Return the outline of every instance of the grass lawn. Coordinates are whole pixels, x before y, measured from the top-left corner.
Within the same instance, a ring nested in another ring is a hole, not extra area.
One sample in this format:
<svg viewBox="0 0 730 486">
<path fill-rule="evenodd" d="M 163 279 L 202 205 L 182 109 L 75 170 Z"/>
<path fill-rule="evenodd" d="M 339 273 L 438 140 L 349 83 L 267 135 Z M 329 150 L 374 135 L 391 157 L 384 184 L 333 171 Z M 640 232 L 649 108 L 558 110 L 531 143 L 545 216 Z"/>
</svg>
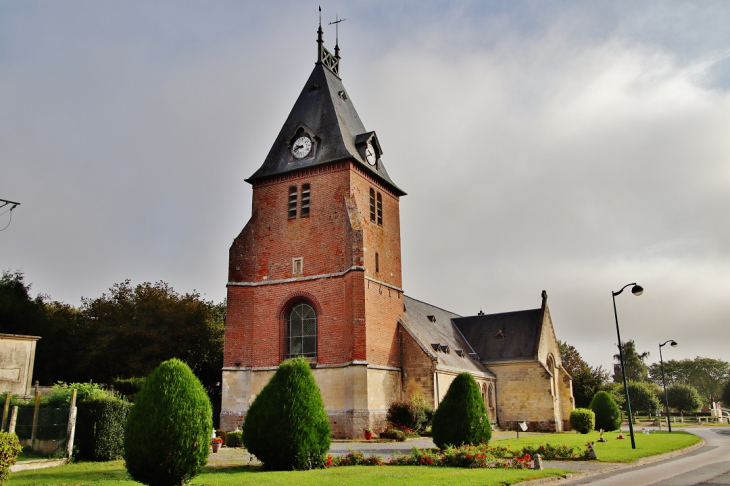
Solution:
<svg viewBox="0 0 730 486">
<path fill-rule="evenodd" d="M 255 467 L 239 466 L 219 469 L 206 468 L 203 473 L 193 480 L 193 485 L 285 485 L 310 486 L 337 485 L 370 486 L 374 484 L 403 485 L 425 484 L 434 485 L 463 485 L 498 486 L 545 477 L 560 476 L 570 471 L 560 469 L 532 470 L 474 469 L 407 466 L 358 466 L 308 471 L 278 472 L 264 472 Z M 141 484 L 129 479 L 122 460 L 102 463 L 82 462 L 41 470 L 12 473 L 5 485 L 10 486 L 43 485 L 73 486 L 90 485 L 128 486 Z"/>
<path fill-rule="evenodd" d="M 603 437 L 609 441 L 605 443 L 596 442 L 600 435 L 597 431 L 587 434 L 569 433 L 522 436 L 518 439 L 514 438 L 490 441 L 490 445 L 509 447 L 513 449 L 519 449 L 527 445 L 534 446 L 546 444 L 576 446 L 585 449 L 585 444 L 590 441 L 595 442 L 594 448 L 599 461 L 604 462 L 631 462 L 637 459 L 664 453 L 684 448 L 700 442 L 700 438 L 692 434 L 680 431 L 666 432 L 653 432 L 648 435 L 641 433 L 640 427 L 635 436 L 636 449 L 632 449 L 628 432 L 624 432 L 625 440 L 617 440 L 618 432 L 605 432 Z"/>
<path fill-rule="evenodd" d="M 283 472 L 266 472 L 252 466 L 236 466 L 224 468 L 206 468 L 202 474 L 193 480 L 193 485 L 287 485 L 294 484 L 298 486 L 357 485 L 387 484 L 394 485 L 426 484 L 433 485 L 506 485 L 537 478 L 563 475 L 570 470 L 549 469 L 543 470 L 472 469 L 408 466 L 358 466 L 309 471 Z M 13 473 L 5 484 L 9 486 L 42 485 L 76 486 L 97 485 L 123 486 L 140 484 L 129 479 L 122 461 L 106 462 L 81 462 L 48 469 Z M 608 443 L 595 443 L 595 449 L 600 462 L 630 462 L 636 459 L 684 448 L 699 442 L 700 437 L 680 431 L 671 432 L 658 432 L 647 435 L 639 433 L 636 438 L 637 449 L 632 450 L 630 440 L 616 440 L 617 432 L 603 433 Z M 598 432 L 583 435 L 575 433 L 523 435 L 519 438 L 493 440 L 490 444 L 518 449 L 527 445 L 536 446 L 543 444 L 577 446 L 584 450 L 587 441 L 596 441 L 599 437 Z"/>
</svg>

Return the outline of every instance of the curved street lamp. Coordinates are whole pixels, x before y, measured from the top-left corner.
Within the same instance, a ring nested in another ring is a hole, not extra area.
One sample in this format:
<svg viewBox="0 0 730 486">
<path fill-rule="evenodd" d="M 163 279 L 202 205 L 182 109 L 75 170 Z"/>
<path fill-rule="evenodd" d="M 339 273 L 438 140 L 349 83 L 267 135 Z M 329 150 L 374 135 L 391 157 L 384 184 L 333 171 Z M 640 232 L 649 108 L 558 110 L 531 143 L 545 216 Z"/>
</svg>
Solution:
<svg viewBox="0 0 730 486">
<path fill-rule="evenodd" d="M 667 411 L 667 419 L 668 429 L 670 433 L 672 432 L 671 428 L 670 415 L 670 410 L 669 408 L 667 391 L 663 366 L 662 349 L 663 346 L 669 343 L 671 347 L 677 348 L 678 343 L 673 340 L 668 340 L 663 343 L 659 345 L 660 357 L 661 368 L 663 385 L 665 398 L 665 404 Z"/>
<path fill-rule="evenodd" d="M 623 290 L 630 286 L 633 286 L 631 290 L 635 296 L 640 296 L 643 292 L 644 288 L 634 282 L 626 285 L 617 292 L 612 292 L 614 312 L 615 316 L 618 341 L 619 354 L 623 379 L 625 397 L 627 406 L 629 427 L 632 447 L 632 449 L 636 449 L 633 426 L 631 409 L 626 377 L 625 370 L 622 346 L 620 336 L 619 325 L 616 308 L 615 297 L 623 292 Z"/>
</svg>

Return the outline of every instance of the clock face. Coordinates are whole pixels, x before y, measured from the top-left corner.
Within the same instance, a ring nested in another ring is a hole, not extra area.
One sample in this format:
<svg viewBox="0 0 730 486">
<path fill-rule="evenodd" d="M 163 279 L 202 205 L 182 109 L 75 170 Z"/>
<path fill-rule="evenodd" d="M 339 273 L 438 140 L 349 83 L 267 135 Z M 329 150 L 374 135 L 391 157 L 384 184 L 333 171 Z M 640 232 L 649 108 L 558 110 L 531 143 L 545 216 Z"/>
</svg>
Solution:
<svg viewBox="0 0 730 486">
<path fill-rule="evenodd" d="M 298 159 L 302 159 L 310 154 L 312 147 L 312 143 L 311 139 L 307 136 L 301 136 L 295 141 L 291 150 L 293 156 Z"/>
<path fill-rule="evenodd" d="M 367 161 L 370 165 L 375 165 L 375 164 L 377 160 L 376 154 L 374 148 L 370 142 L 368 142 L 365 149 L 365 153 Z"/>
</svg>

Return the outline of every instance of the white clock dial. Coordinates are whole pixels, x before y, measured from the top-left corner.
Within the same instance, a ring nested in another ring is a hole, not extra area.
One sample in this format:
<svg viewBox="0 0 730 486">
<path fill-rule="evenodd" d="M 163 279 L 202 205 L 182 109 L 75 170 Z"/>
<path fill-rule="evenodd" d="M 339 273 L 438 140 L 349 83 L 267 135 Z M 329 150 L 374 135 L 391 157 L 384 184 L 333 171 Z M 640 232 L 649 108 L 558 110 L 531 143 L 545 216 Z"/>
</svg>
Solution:
<svg viewBox="0 0 730 486">
<path fill-rule="evenodd" d="M 294 157 L 300 160 L 310 154 L 312 147 L 312 142 L 310 138 L 306 136 L 300 136 L 294 143 L 291 151 Z"/>
<path fill-rule="evenodd" d="M 374 166 L 377 160 L 376 154 L 374 148 L 371 143 L 368 142 L 366 146 L 365 151 L 366 158 L 369 164 Z"/>
</svg>

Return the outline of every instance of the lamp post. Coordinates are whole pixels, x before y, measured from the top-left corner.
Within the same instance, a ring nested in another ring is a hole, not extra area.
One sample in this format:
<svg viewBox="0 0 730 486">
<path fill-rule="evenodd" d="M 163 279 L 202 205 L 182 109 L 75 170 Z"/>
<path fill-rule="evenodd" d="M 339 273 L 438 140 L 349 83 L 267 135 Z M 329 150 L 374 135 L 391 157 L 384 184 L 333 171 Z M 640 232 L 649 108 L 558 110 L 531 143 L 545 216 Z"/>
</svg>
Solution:
<svg viewBox="0 0 730 486">
<path fill-rule="evenodd" d="M 633 286 L 631 291 L 634 295 L 638 296 L 643 293 L 643 288 L 635 283 L 625 285 L 620 291 L 612 292 L 614 312 L 615 316 L 618 340 L 619 354 L 623 379 L 625 396 L 628 414 L 628 418 L 632 448 L 632 449 L 636 449 L 633 427 L 631 409 L 624 363 L 622 345 L 620 336 L 619 325 L 616 308 L 615 297 L 623 292 L 623 290 L 630 286 Z"/>
<path fill-rule="evenodd" d="M 665 398 L 665 404 L 667 411 L 667 419 L 668 429 L 670 433 L 672 432 L 671 428 L 670 415 L 670 410 L 669 408 L 667 391 L 663 366 L 662 349 L 663 346 L 669 343 L 671 347 L 677 347 L 678 343 L 673 340 L 668 340 L 663 343 L 659 345 L 660 356 L 660 360 L 662 376 L 663 385 Z"/>
</svg>

